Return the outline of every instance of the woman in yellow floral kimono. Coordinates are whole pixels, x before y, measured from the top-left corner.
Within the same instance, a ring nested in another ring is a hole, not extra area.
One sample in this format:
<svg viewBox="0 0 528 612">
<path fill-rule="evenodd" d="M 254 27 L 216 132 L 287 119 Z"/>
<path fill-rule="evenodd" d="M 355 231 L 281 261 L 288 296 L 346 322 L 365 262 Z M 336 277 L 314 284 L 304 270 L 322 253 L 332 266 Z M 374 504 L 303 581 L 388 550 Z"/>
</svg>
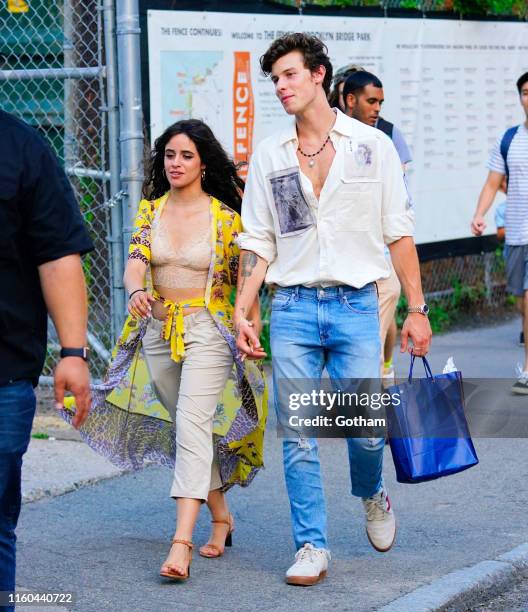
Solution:
<svg viewBox="0 0 528 612">
<path fill-rule="evenodd" d="M 179 581 L 188 578 L 192 553 L 192 534 L 202 501 L 206 501 L 211 512 L 213 527 L 209 542 L 199 550 L 205 557 L 219 557 L 230 544 L 234 524 L 223 493 L 235 484 L 247 487 L 263 463 L 263 440 L 267 410 L 267 392 L 262 366 L 258 361 L 241 361 L 235 346 L 230 298 L 237 281 L 239 251 L 235 240 L 242 227 L 239 214 L 243 184 L 234 165 L 206 125 L 196 120 L 183 120 L 169 127 L 156 141 L 144 190 L 153 199 L 141 201 L 135 223 L 124 280 L 129 296 L 129 316 L 117 344 L 105 382 L 94 389 L 92 411 L 80 433 L 91 446 L 120 466 L 140 468 L 147 460 L 175 467 L 171 494 L 177 501 L 176 529 L 170 552 L 159 574 Z M 248 317 L 259 328 L 258 302 Z"/>
</svg>

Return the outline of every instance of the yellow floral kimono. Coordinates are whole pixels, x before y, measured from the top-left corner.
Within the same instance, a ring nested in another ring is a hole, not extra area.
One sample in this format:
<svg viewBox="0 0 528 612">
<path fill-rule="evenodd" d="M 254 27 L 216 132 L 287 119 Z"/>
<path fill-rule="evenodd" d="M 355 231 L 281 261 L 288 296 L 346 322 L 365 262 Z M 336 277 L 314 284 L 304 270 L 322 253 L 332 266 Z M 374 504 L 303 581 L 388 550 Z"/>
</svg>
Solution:
<svg viewBox="0 0 528 612">
<path fill-rule="evenodd" d="M 235 484 L 247 487 L 263 463 L 263 442 L 267 413 L 267 390 L 262 364 L 254 361 L 241 361 L 236 350 L 232 319 L 233 309 L 230 300 L 232 287 L 236 285 L 239 253 L 236 238 L 241 229 L 241 220 L 238 214 L 215 198 L 211 198 L 211 237 L 212 255 L 205 294 L 205 305 L 232 352 L 234 359 L 233 369 L 218 404 L 214 421 L 214 443 L 224 490 Z M 112 361 L 103 384 L 94 386 L 91 412 L 81 430 L 81 435 L 90 446 L 121 467 L 137 469 L 149 461 L 173 467 L 175 455 L 175 438 L 173 425 L 169 413 L 158 399 L 150 379 L 148 369 L 142 353 L 141 342 L 148 322 L 128 316 L 114 351 Z M 141 200 L 130 245 L 129 257 L 141 259 L 148 265 L 147 286 L 151 289 L 150 260 L 150 236 L 152 223 L 159 207 L 164 205 L 168 194 L 154 201 Z M 71 406 L 65 412 L 65 418 L 71 421 Z"/>
</svg>

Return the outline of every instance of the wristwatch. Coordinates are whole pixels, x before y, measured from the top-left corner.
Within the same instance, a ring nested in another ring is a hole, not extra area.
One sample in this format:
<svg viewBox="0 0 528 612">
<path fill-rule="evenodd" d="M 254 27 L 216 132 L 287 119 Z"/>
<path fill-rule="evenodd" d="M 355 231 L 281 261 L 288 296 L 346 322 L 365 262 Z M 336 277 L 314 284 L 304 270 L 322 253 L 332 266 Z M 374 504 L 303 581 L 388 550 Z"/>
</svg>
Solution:
<svg viewBox="0 0 528 612">
<path fill-rule="evenodd" d="M 74 348 L 70 348 L 62 347 L 60 353 L 60 358 L 69 357 L 81 357 L 83 360 L 88 361 L 89 351 L 90 350 L 88 347 Z"/>
<path fill-rule="evenodd" d="M 425 316 L 427 316 L 429 312 L 429 306 L 426 304 L 416 306 L 412 307 L 408 307 L 408 313 L 419 313 Z"/>
</svg>

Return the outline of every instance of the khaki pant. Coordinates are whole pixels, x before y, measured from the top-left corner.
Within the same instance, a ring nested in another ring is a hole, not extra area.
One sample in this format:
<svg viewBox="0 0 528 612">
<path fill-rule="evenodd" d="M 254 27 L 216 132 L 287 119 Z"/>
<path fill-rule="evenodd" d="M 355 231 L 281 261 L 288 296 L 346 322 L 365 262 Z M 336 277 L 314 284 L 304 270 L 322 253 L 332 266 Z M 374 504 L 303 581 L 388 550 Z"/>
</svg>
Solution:
<svg viewBox="0 0 528 612">
<path fill-rule="evenodd" d="M 213 449 L 213 421 L 219 397 L 224 387 L 233 365 L 233 359 L 229 346 L 220 333 L 208 311 L 202 310 L 184 317 L 184 329 L 185 358 L 179 362 L 174 362 L 170 355 L 170 344 L 161 338 L 163 322 L 153 318 L 149 322 L 143 341 L 143 348 L 148 368 L 158 396 L 171 415 L 176 429 L 176 458 L 174 476 L 170 494 L 173 498 L 182 497 L 206 500 L 210 490 L 218 489 L 222 484 Z"/>
<path fill-rule="evenodd" d="M 382 349 L 381 354 L 381 366 L 383 372 L 384 352 L 384 346 L 389 328 L 395 316 L 397 306 L 401 290 L 401 286 L 392 263 L 390 261 L 390 276 L 386 279 L 381 279 L 377 281 L 378 290 L 380 327 L 381 345 Z"/>
</svg>

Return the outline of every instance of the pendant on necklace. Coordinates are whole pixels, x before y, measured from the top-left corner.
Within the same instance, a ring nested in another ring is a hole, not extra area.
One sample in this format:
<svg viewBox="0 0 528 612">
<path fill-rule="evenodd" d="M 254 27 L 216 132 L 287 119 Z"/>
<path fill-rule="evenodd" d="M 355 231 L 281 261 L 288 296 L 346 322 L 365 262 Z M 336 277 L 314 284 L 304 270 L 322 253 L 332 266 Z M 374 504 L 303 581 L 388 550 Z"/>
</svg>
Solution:
<svg viewBox="0 0 528 612">
<path fill-rule="evenodd" d="M 315 164 L 315 160 L 314 159 L 310 159 L 308 163 L 309 167 L 312 168 L 313 168 Z"/>
</svg>

